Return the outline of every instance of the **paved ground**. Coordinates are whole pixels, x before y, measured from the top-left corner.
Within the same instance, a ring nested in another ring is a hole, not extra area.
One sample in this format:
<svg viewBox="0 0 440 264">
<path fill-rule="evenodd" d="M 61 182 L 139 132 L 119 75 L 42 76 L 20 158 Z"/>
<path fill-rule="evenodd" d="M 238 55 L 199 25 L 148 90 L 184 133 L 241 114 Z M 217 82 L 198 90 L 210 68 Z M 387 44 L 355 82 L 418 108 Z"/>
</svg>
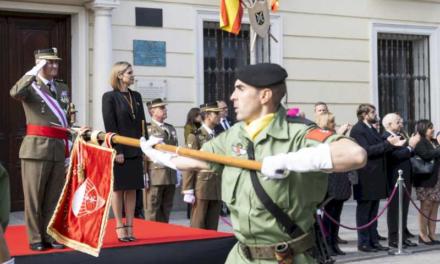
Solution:
<svg viewBox="0 0 440 264">
<path fill-rule="evenodd" d="M 356 243 L 357 236 L 355 232 L 349 230 L 341 229 L 340 234 L 341 237 L 349 241 L 349 245 L 342 245 L 341 247 L 347 254 L 346 256 L 338 257 L 337 259 L 337 263 L 367 263 L 376 264 L 412 263 L 435 264 L 440 263 L 440 246 L 420 246 L 412 248 L 413 252 L 411 254 L 402 256 L 391 256 L 386 252 L 375 254 L 358 253 Z M 355 211 L 356 203 L 353 201 L 349 201 L 345 203 L 341 222 L 349 226 L 355 226 Z M 173 211 L 171 217 L 171 223 L 188 226 L 190 221 L 186 218 L 186 212 L 182 211 Z M 408 222 L 410 231 L 416 235 L 418 231 L 417 222 L 417 212 L 410 204 L 410 209 Z M 384 236 L 387 236 L 386 219 L 386 214 L 379 219 L 379 233 Z M 16 212 L 11 215 L 11 224 L 23 224 L 23 212 Z M 232 228 L 227 223 L 229 219 L 224 220 L 226 221 L 220 220 L 219 231 L 232 232 Z M 382 245 L 387 245 L 386 240 Z"/>
</svg>

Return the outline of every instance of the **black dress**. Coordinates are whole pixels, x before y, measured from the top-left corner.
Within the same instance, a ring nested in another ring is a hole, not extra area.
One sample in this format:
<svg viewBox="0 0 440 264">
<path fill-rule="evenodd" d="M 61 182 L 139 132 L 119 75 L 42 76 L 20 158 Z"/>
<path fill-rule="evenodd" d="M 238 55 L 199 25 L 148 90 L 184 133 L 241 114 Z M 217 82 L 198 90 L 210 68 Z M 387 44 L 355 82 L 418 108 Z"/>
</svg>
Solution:
<svg viewBox="0 0 440 264">
<path fill-rule="evenodd" d="M 145 118 L 141 95 L 137 92 L 129 89 L 129 92 L 124 93 L 117 90 L 110 91 L 105 93 L 102 98 L 102 109 L 105 128 L 107 132 L 113 132 L 125 137 L 140 138 L 142 135 L 142 122 Z M 114 145 L 114 149 L 120 154 L 124 154 L 124 164 L 114 163 L 114 191 L 142 189 L 144 187 L 143 176 L 142 152 L 140 148 L 136 148 L 123 145 Z"/>
</svg>

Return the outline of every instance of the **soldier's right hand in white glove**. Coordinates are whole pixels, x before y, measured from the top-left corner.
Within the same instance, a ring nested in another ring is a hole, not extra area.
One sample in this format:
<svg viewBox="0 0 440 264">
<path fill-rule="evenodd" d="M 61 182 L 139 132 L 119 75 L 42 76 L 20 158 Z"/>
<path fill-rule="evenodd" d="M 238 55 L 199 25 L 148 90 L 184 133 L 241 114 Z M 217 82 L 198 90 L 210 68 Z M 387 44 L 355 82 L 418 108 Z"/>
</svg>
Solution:
<svg viewBox="0 0 440 264">
<path fill-rule="evenodd" d="M 269 179 L 281 179 L 286 177 L 288 173 L 283 173 L 284 170 L 300 172 L 327 170 L 333 169 L 333 164 L 331 159 L 330 144 L 320 144 L 314 147 L 303 148 L 295 152 L 283 153 L 272 156 L 268 156 L 263 159 L 261 172 Z"/>
<path fill-rule="evenodd" d="M 142 150 L 147 157 L 154 163 L 156 163 L 170 168 L 176 170 L 177 168 L 171 160 L 173 158 L 173 154 L 160 151 L 153 148 L 154 145 L 159 144 L 163 142 L 163 140 L 164 139 L 153 136 L 149 136 L 151 137 L 147 140 L 143 137 L 140 138 L 140 145 Z"/>
<path fill-rule="evenodd" d="M 41 60 L 30 70 L 24 75 L 27 75 L 36 76 L 41 69 L 46 65 L 47 61 L 44 59 Z"/>
<path fill-rule="evenodd" d="M 194 190 L 186 190 L 184 191 L 183 192 L 184 196 L 183 201 L 186 203 L 193 204 L 195 203 L 195 199 Z"/>
</svg>

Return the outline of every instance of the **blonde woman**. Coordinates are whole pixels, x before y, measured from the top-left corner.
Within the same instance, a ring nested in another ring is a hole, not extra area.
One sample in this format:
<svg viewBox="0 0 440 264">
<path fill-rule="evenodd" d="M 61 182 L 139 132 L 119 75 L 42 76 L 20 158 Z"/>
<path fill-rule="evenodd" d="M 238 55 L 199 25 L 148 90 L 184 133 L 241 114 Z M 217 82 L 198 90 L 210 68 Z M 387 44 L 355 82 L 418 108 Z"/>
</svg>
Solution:
<svg viewBox="0 0 440 264">
<path fill-rule="evenodd" d="M 142 136 L 142 122 L 145 118 L 141 95 L 137 92 L 128 88 L 134 83 L 134 78 L 132 66 L 127 62 L 118 62 L 113 65 L 110 77 L 110 84 L 113 90 L 104 94 L 102 100 L 102 109 L 105 128 L 107 132 L 113 132 L 123 136 L 138 138 Z M 133 230 L 133 222 L 136 198 L 136 189 L 142 189 L 144 185 L 143 178 L 143 174 L 142 151 L 138 148 L 121 145 L 115 145 L 114 147 L 117 152 L 114 167 L 114 192 L 112 198 L 112 206 L 116 222 L 116 231 L 118 238 L 121 242 L 125 242 L 134 241 Z M 123 213 L 123 207 L 125 211 L 125 223 L 122 217 Z"/>
</svg>

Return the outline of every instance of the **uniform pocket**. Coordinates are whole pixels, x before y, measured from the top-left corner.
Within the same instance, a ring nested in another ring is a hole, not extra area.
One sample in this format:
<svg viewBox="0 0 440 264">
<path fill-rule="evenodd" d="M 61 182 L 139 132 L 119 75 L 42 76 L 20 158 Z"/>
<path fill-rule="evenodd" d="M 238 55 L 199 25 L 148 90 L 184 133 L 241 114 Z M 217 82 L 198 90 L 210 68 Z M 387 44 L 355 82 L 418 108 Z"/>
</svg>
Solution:
<svg viewBox="0 0 440 264">
<path fill-rule="evenodd" d="M 242 169 L 231 167 L 225 167 L 222 174 L 222 185 L 221 183 L 222 191 L 222 199 L 225 203 L 229 204 L 233 204 L 235 203 L 235 199 L 236 193 L 235 193 L 239 177 L 243 171 Z"/>
</svg>

